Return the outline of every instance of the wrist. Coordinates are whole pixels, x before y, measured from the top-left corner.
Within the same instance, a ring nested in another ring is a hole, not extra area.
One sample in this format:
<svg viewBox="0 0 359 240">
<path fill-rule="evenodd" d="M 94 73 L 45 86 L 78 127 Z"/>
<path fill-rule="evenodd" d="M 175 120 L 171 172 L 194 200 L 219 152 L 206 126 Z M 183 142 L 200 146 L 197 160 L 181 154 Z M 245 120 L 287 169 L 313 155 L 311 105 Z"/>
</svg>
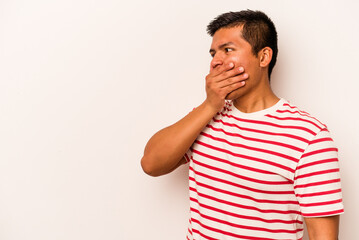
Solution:
<svg viewBox="0 0 359 240">
<path fill-rule="evenodd" d="M 223 106 L 217 106 L 213 105 L 210 101 L 209 102 L 207 98 L 202 104 L 204 111 L 205 111 L 213 117 L 216 113 L 220 111 Z"/>
</svg>

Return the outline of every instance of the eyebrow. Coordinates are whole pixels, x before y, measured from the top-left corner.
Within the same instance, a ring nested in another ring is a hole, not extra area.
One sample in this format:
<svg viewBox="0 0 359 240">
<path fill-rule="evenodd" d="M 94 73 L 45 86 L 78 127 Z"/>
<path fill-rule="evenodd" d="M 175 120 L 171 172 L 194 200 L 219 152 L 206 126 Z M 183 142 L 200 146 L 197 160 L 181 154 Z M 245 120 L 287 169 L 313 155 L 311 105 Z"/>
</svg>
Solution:
<svg viewBox="0 0 359 240">
<path fill-rule="evenodd" d="M 217 48 L 222 49 L 230 45 L 234 45 L 234 43 L 232 42 L 227 42 L 222 44 Z M 211 53 L 215 53 L 216 51 L 214 49 L 210 49 L 209 51 L 210 55 Z"/>
</svg>

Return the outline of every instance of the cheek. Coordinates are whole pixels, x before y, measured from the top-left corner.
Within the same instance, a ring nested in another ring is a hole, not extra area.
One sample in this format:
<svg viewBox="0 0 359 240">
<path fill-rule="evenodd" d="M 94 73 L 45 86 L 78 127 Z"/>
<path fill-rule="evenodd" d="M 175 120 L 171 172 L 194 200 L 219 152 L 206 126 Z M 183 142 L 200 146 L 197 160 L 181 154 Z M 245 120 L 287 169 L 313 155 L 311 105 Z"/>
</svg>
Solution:
<svg viewBox="0 0 359 240">
<path fill-rule="evenodd" d="M 228 63 L 233 62 L 235 65 L 235 67 L 239 67 L 241 66 L 245 68 L 246 69 L 249 65 L 247 59 L 237 55 L 235 56 L 228 56 L 230 57 L 226 58 L 226 61 L 224 62 Z"/>
</svg>

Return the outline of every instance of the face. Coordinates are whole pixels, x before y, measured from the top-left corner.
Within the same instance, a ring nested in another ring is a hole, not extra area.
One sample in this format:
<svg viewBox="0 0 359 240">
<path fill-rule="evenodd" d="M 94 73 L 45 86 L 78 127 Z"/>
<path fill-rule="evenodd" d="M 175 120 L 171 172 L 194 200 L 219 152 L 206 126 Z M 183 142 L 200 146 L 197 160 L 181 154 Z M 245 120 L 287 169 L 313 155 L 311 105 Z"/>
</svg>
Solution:
<svg viewBox="0 0 359 240">
<path fill-rule="evenodd" d="M 210 71 L 223 65 L 232 62 L 236 68 L 243 66 L 244 70 L 249 76 L 244 86 L 234 91 L 227 95 L 227 99 L 231 100 L 236 99 L 244 95 L 254 91 L 259 84 L 261 76 L 260 76 L 262 69 L 260 65 L 259 57 L 257 57 L 253 54 L 251 45 L 242 37 L 242 27 L 234 27 L 232 28 L 224 28 L 220 29 L 216 32 L 213 37 L 211 46 L 210 53 L 213 58 L 210 67 Z"/>
</svg>

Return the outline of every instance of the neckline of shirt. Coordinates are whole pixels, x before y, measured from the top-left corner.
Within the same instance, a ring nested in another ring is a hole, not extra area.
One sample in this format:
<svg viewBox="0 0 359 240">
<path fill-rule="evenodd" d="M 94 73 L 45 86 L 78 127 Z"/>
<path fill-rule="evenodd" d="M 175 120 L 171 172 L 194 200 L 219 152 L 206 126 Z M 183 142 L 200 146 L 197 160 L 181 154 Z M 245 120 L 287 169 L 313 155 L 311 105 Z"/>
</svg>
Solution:
<svg viewBox="0 0 359 240">
<path fill-rule="evenodd" d="M 235 116 L 247 118 L 260 117 L 264 116 L 269 113 L 274 112 L 281 106 L 286 102 L 286 100 L 282 98 L 280 98 L 277 103 L 270 107 L 265 109 L 249 113 L 246 113 L 241 111 L 234 106 L 233 101 L 231 103 L 231 107 L 230 107 L 232 115 L 236 115 Z"/>
</svg>

